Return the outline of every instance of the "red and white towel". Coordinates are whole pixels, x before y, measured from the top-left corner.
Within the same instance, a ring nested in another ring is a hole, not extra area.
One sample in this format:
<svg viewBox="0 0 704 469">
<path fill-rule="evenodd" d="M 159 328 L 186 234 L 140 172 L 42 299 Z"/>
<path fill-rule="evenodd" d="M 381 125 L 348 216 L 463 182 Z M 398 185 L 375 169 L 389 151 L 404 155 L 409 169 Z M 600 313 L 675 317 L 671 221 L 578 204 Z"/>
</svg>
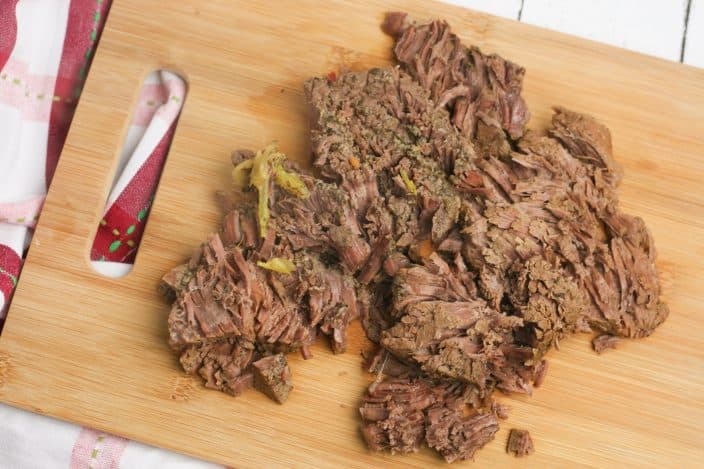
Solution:
<svg viewBox="0 0 704 469">
<path fill-rule="evenodd" d="M 0 330 L 16 283 L 21 274 L 22 258 L 38 218 L 61 151 L 110 6 L 110 0 L 0 0 Z M 164 71 L 156 71 L 147 77 L 121 153 L 117 174 L 91 252 L 94 269 L 106 276 L 124 276 L 134 261 L 152 198 L 186 92 L 185 84 L 177 75 Z M 0 468 L 94 468 L 210 468 L 216 466 L 186 457 L 0 404 Z"/>
<path fill-rule="evenodd" d="M 183 80 L 176 75 L 167 71 L 154 71 L 147 77 L 122 149 L 115 180 L 91 250 L 92 265 L 100 273 L 116 278 L 127 273 L 134 261 L 151 203 L 153 193 L 166 157 L 177 119 L 186 92 Z"/>
</svg>

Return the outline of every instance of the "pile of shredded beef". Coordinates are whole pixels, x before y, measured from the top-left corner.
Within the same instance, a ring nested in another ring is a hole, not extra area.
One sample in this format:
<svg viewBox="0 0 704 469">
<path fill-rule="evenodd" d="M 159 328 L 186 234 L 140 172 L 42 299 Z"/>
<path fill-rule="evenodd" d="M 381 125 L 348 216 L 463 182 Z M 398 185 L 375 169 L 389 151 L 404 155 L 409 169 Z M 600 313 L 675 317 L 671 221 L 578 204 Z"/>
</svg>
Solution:
<svg viewBox="0 0 704 469">
<path fill-rule="evenodd" d="M 524 69 L 500 57 L 463 46 L 444 21 L 413 25 L 402 13 L 389 14 L 383 29 L 396 38 L 395 55 L 399 66 L 307 80 L 304 90 L 312 113 L 311 139 L 317 178 L 303 173 L 271 146 L 257 153 L 239 152 L 233 156 L 235 182 L 244 194 L 224 218 L 223 229 L 195 252 L 190 262 L 167 273 L 163 282 L 175 299 L 169 318 L 169 341 L 187 372 L 201 375 L 207 386 L 236 395 L 253 384 L 281 403 L 290 391 L 290 372 L 283 353 L 306 348 L 319 334 L 327 337 L 335 353 L 345 351 L 347 326 L 359 316 L 369 339 L 378 345 L 378 354 L 369 357 L 369 370 L 376 375 L 361 403 L 362 433 L 370 448 L 401 453 L 415 452 L 424 444 L 438 451 L 448 461 L 468 459 L 494 436 L 508 409 L 491 399 L 493 391 L 529 393 L 544 380 L 547 371 L 546 352 L 571 332 L 597 331 L 596 350 L 614 346 L 617 337 L 647 337 L 666 317 L 669 309 L 660 301 L 653 240 L 642 220 L 619 212 L 617 189 L 621 174 L 612 154 L 610 132 L 593 118 L 557 107 L 547 136 L 525 129 L 530 114 L 521 93 Z"/>
</svg>

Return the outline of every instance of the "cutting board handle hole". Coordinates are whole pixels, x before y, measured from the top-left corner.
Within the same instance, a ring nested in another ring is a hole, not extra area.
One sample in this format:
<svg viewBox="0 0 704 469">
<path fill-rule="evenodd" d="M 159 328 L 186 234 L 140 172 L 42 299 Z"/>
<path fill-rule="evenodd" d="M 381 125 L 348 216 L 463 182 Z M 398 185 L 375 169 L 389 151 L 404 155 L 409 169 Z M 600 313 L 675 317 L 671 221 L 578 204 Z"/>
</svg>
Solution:
<svg viewBox="0 0 704 469">
<path fill-rule="evenodd" d="M 167 70 L 155 70 L 147 75 L 143 82 L 139 98 L 130 117 L 130 125 L 120 151 L 114 178 L 90 251 L 91 264 L 98 273 L 110 277 L 123 277 L 130 272 L 137 256 L 161 174 L 187 93 L 187 83 L 181 76 Z"/>
</svg>

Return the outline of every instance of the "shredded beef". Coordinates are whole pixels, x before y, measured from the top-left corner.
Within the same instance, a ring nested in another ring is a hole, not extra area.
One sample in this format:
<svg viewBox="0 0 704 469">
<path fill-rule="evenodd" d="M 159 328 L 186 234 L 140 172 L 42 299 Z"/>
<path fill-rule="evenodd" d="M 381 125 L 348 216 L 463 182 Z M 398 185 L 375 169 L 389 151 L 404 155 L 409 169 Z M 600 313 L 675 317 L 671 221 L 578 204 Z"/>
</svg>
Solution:
<svg viewBox="0 0 704 469">
<path fill-rule="evenodd" d="M 369 447 L 376 450 L 389 450 L 393 452 L 407 453 L 417 451 L 425 437 L 425 415 L 424 410 L 433 403 L 433 395 L 430 386 L 424 381 L 412 381 L 408 379 L 390 379 L 377 383 L 373 383 L 369 388 L 360 409 L 360 414 L 362 418 L 362 434 Z"/>
<path fill-rule="evenodd" d="M 399 36 L 394 50 L 397 59 L 404 67 L 424 88 L 429 90 L 433 99 L 437 104 L 450 110 L 450 119 L 466 137 L 472 138 L 486 128 L 493 139 L 503 139 L 502 132 L 506 132 L 512 139 L 520 138 L 530 115 L 521 93 L 524 69 L 496 55 L 486 55 L 476 48 L 463 46 L 457 36 L 450 32 L 450 27 L 445 21 L 434 21 L 423 24 L 411 24 L 404 28 L 394 21 L 394 28 L 388 28 Z"/>
<path fill-rule="evenodd" d="M 556 107 L 552 126 L 545 137 L 525 129 L 530 115 L 521 94 L 524 70 L 516 64 L 462 45 L 444 21 L 415 24 L 400 12 L 388 15 L 382 29 L 396 38 L 394 53 L 401 67 L 344 74 L 334 81 L 314 78 L 306 83 L 306 94 L 315 117 L 311 135 L 316 166 L 327 180 L 352 188 L 368 169 L 375 171 L 380 201 L 371 204 L 379 209 L 363 225 L 370 239 L 377 232 L 391 233 L 391 240 L 373 255 L 385 252 L 385 260 L 373 263 L 372 308 L 362 322 L 369 337 L 427 379 L 459 382 L 472 391 L 474 407 L 484 410 L 492 390 L 529 393 L 544 382 L 547 371 L 546 353 L 568 335 L 591 329 L 627 337 L 645 337 L 667 317 L 667 307 L 660 302 L 652 239 L 641 220 L 618 212 L 617 186 L 622 174 L 613 157 L 609 131 L 594 118 Z M 472 457 L 469 447 L 458 458 Z"/>
<path fill-rule="evenodd" d="M 428 424 L 426 432 L 426 441 L 428 446 L 438 451 L 449 463 L 459 460 L 471 459 L 477 450 L 493 439 L 499 428 L 497 418 L 493 413 L 479 414 L 469 417 L 464 417 L 460 409 L 438 404 L 427 411 Z"/>
<path fill-rule="evenodd" d="M 175 268 L 164 276 L 162 288 L 175 298 L 169 318 L 169 344 L 179 355 L 185 371 L 202 376 L 206 386 L 236 395 L 253 385 L 253 376 L 261 376 L 261 369 L 257 372 L 257 363 L 264 364 L 272 354 L 300 349 L 305 352 L 318 333 L 329 336 L 333 349 L 338 352 L 344 351 L 346 344 L 346 328 L 358 315 L 357 282 L 336 266 L 328 265 L 321 260 L 322 253 L 295 251 L 290 241 L 276 240 L 271 235 L 257 240 L 256 222 L 252 210 L 245 209 L 229 212 L 224 218 L 223 235 L 230 242 L 226 247 L 217 233 L 196 252 L 189 263 Z M 293 256 L 298 267 L 294 273 L 284 274 L 262 269 L 256 265 L 261 258 L 282 255 Z M 252 235 L 226 236 L 235 219 L 240 232 L 252 231 Z M 283 401 L 287 393 L 276 393 L 274 399 Z M 268 251 L 269 256 L 263 256 L 263 251 Z"/>
<path fill-rule="evenodd" d="M 614 158 L 609 130 L 594 118 L 558 107 L 545 135 L 526 128 L 530 115 L 521 93 L 525 70 L 517 64 L 463 45 L 444 20 L 416 24 L 403 13 L 390 13 L 381 28 L 396 39 L 394 53 L 398 65 L 307 80 L 303 88 L 311 113 L 311 144 L 315 176 L 301 171 L 268 146 L 265 152 L 235 151 L 233 179 L 240 188 L 242 201 L 225 200 L 222 230 L 194 253 L 192 260 L 164 275 L 162 289 L 173 302 L 169 320 L 169 342 L 187 372 L 202 376 L 206 386 L 236 395 L 254 385 L 282 403 L 290 389 L 290 373 L 282 353 L 298 350 L 309 359 L 308 347 L 319 334 L 328 338 L 333 352 L 345 352 L 348 326 L 357 317 L 378 351 L 367 359 L 366 368 L 376 376 L 361 402 L 362 435 L 371 449 L 407 453 L 427 444 L 449 461 L 471 459 L 477 450 L 492 440 L 508 408 L 492 400 L 493 391 L 529 393 L 543 383 L 549 366 L 544 356 L 572 333 L 598 331 L 593 347 L 599 352 L 614 345 L 618 337 L 646 337 L 667 318 L 668 308 L 660 299 L 653 239 L 642 219 L 619 212 L 617 188 L 623 173 Z M 533 451 L 528 432 L 512 431 L 508 450 L 520 456 Z M 241 184 L 249 170 L 251 188 Z"/>
<path fill-rule="evenodd" d="M 360 411 L 362 422 L 362 434 L 371 449 L 405 453 L 417 451 L 423 442 L 440 452 L 448 462 L 472 458 L 474 452 L 493 439 L 498 427 L 497 415 L 492 412 L 465 416 L 464 407 L 466 388 L 444 383 L 433 383 L 427 380 L 403 378 L 389 378 L 371 384 L 364 398 Z"/>
</svg>

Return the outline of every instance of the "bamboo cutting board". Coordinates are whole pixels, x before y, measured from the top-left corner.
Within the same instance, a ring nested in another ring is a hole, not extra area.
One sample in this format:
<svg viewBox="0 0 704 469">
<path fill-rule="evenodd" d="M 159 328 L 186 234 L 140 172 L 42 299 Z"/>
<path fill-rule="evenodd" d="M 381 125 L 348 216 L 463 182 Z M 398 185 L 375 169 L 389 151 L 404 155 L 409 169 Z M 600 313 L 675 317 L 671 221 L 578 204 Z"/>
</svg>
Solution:
<svg viewBox="0 0 704 469">
<path fill-rule="evenodd" d="M 532 396 L 501 397 L 514 408 L 498 435 L 475 459 L 482 467 L 519 466 L 627 466 L 687 467 L 704 460 L 701 432 L 704 419 L 704 327 L 702 323 L 704 245 L 704 71 L 691 68 L 446 5 L 414 0 L 407 2 L 297 1 L 265 2 L 116 0 L 45 206 L 0 343 L 0 400 L 23 408 L 236 467 L 362 467 L 394 465 L 420 468 L 443 463 L 432 451 L 398 457 L 367 452 L 358 433 L 357 403 L 370 378 L 361 369 L 359 351 L 367 345 L 359 326 L 353 328 L 349 353 L 334 357 L 323 343 L 315 348 L 313 361 L 291 356 L 295 390 L 284 407 L 253 391 L 235 399 L 203 388 L 198 380 L 184 375 L 166 344 L 167 303 L 155 292 L 161 273 L 188 257 L 193 247 L 215 230 L 220 217 L 213 192 L 228 187 L 229 152 L 235 148 L 258 148 L 276 138 L 285 152 L 302 162 L 308 160 L 306 113 L 301 91 L 303 79 L 345 66 L 357 69 L 390 64 L 390 40 L 378 29 L 385 10 L 408 10 L 415 18 L 445 17 L 466 42 L 503 55 L 527 67 L 525 95 L 533 115 L 531 128 L 545 127 L 554 103 L 593 114 L 611 127 L 616 157 L 626 170 L 621 192 L 624 210 L 643 217 L 653 232 L 660 255 L 658 264 L 672 316 L 650 339 L 623 342 L 618 350 L 597 357 L 583 336 L 564 341 L 562 350 L 550 353 L 551 367 L 545 384 Z M 101 277 L 89 267 L 89 251 L 116 164 L 117 155 L 144 75 L 157 67 L 178 70 L 189 82 L 189 92 L 133 272 L 118 280 Z M 513 427 L 530 429 L 536 444 L 536 454 L 520 461 L 503 454 L 507 431 Z"/>
</svg>

